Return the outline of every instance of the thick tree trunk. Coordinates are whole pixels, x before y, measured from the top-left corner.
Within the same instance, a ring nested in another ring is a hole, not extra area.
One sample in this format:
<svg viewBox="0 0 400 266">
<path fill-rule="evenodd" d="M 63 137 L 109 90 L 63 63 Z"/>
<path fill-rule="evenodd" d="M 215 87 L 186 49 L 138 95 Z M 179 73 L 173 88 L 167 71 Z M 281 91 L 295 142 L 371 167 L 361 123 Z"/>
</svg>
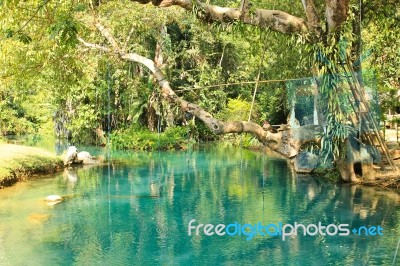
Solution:
<svg viewBox="0 0 400 266">
<path fill-rule="evenodd" d="M 149 99 L 149 103 L 148 101 L 145 115 L 146 113 L 146 123 L 149 130 L 153 132 L 157 130 L 157 123 L 158 119 L 159 119 L 157 115 L 156 110 L 153 105 L 157 105 L 161 103 L 157 102 L 155 93 L 153 92 Z"/>
<path fill-rule="evenodd" d="M 341 157 L 335 161 L 337 168 L 339 171 L 343 180 L 347 182 L 356 182 L 357 180 L 354 168 L 355 159 L 354 156 L 354 151 L 349 139 L 344 140 L 344 151 Z"/>
<path fill-rule="evenodd" d="M 328 33 L 333 33 L 337 29 L 346 21 L 348 14 L 349 8 L 349 4 L 350 0 L 326 0 L 326 17 L 327 23 Z"/>
<path fill-rule="evenodd" d="M 337 168 L 339 171 L 341 175 L 343 181 L 351 183 L 354 183 L 358 181 L 354 169 L 354 163 L 350 162 L 345 161 L 347 160 L 342 160 L 337 162 Z"/>
</svg>

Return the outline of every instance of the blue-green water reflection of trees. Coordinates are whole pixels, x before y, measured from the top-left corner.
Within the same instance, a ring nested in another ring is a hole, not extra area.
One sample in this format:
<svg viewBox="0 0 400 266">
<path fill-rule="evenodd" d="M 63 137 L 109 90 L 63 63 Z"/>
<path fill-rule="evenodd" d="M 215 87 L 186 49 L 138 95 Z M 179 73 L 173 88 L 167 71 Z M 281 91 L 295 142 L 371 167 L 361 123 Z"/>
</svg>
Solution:
<svg viewBox="0 0 400 266">
<path fill-rule="evenodd" d="M 365 187 L 328 184 L 311 177 L 294 177 L 286 161 L 255 152 L 225 147 L 207 147 L 182 152 L 118 154 L 111 155 L 115 160 L 110 164 L 86 169 L 78 168 L 57 176 L 54 184 L 60 193 L 69 196 L 66 202 L 55 206 L 48 221 L 33 234 L 27 236 L 39 242 L 35 250 L 41 262 L 84 265 L 177 264 L 251 264 L 340 265 L 391 264 L 399 236 L 400 198 L 398 193 Z M 330 224 L 349 223 L 351 227 L 366 225 L 381 225 L 384 229 L 384 236 L 368 237 L 352 236 L 342 237 L 302 236 L 292 237 L 284 241 L 277 237 L 257 237 L 247 242 L 244 236 L 187 236 L 187 224 L 192 219 L 196 219 L 198 223 L 226 224 L 235 222 L 244 223 L 315 223 Z"/>
</svg>

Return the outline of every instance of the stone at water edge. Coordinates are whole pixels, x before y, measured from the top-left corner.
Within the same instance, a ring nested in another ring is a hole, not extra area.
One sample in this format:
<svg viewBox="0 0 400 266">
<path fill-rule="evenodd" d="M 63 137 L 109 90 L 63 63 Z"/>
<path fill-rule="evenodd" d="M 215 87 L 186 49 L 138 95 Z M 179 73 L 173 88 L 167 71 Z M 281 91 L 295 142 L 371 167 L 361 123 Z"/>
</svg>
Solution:
<svg viewBox="0 0 400 266">
<path fill-rule="evenodd" d="M 46 201 L 58 201 L 62 200 L 62 197 L 58 195 L 50 195 L 46 197 L 45 200 Z"/>
<path fill-rule="evenodd" d="M 97 163 L 97 161 L 93 159 L 95 158 L 91 156 L 89 152 L 83 151 L 78 153 L 75 161 L 76 163 L 91 164 Z"/>
<path fill-rule="evenodd" d="M 295 157 L 294 162 L 294 167 L 296 172 L 299 173 L 309 173 L 313 172 L 317 167 L 318 169 L 319 161 L 318 156 L 314 154 L 308 152 L 302 151 Z"/>
<path fill-rule="evenodd" d="M 46 197 L 45 200 L 46 203 L 51 206 L 59 203 L 64 199 L 61 196 L 57 195 L 50 195 Z"/>
<path fill-rule="evenodd" d="M 70 146 L 67 151 L 67 153 L 64 159 L 64 165 L 66 166 L 72 164 L 77 157 L 77 151 L 78 151 L 76 147 L 74 146 Z"/>
</svg>

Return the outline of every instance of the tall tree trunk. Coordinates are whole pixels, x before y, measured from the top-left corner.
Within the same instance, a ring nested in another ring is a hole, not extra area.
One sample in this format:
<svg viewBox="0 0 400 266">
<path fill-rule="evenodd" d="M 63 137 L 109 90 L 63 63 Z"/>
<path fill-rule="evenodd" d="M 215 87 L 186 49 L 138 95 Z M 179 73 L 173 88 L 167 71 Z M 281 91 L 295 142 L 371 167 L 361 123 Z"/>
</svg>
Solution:
<svg viewBox="0 0 400 266">
<path fill-rule="evenodd" d="M 156 110 L 154 106 L 156 106 L 160 104 L 157 100 L 157 96 L 155 92 L 153 91 L 151 95 L 147 104 L 146 113 L 145 115 L 146 119 L 147 128 L 151 131 L 153 132 L 157 130 L 157 122 L 159 118 L 156 112 Z"/>
</svg>

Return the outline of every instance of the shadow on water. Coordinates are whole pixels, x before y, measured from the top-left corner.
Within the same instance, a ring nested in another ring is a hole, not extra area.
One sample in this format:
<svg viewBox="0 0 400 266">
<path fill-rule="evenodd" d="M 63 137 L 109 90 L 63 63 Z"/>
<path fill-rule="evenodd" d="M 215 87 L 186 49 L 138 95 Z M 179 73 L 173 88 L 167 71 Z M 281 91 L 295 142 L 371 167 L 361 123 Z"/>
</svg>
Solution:
<svg viewBox="0 0 400 266">
<path fill-rule="evenodd" d="M 269 157 L 264 154 L 228 147 L 213 145 L 182 152 L 111 152 L 109 163 L 94 166 L 72 168 L 50 178 L 22 183 L 0 192 L 0 264 L 23 264 L 28 255 L 33 264 L 115 265 L 148 264 L 201 264 L 334 265 L 391 265 L 400 233 L 400 197 L 398 192 L 376 188 L 325 183 L 313 176 L 295 176 L 285 160 Z M 197 223 L 228 224 L 237 222 L 243 224 L 297 223 L 308 224 L 348 224 L 350 229 L 362 226 L 382 226 L 383 236 L 350 235 L 346 236 L 304 236 L 300 233 L 283 241 L 280 236 L 255 236 L 249 241 L 246 236 L 188 235 L 188 222 L 195 218 Z M 65 201 L 52 207 L 41 204 L 41 199 L 49 194 L 59 194 L 67 197 Z"/>
</svg>

